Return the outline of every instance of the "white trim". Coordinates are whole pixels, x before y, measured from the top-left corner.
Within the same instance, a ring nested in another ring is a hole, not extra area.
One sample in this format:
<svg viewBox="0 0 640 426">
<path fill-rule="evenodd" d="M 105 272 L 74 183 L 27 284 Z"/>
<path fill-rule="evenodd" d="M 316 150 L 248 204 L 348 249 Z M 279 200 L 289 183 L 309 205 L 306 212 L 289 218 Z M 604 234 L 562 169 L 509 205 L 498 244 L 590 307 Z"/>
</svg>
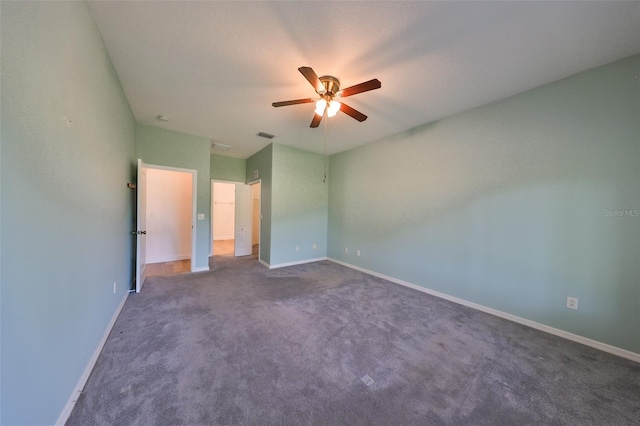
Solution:
<svg viewBox="0 0 640 426">
<path fill-rule="evenodd" d="M 259 210 L 258 215 L 259 213 L 258 224 L 258 259 L 260 259 L 261 251 L 261 234 L 263 225 L 262 224 L 262 205 L 263 197 L 262 190 L 263 186 L 261 180 L 262 179 L 258 179 L 247 183 L 251 187 L 252 185 L 259 184 L 260 186 L 260 195 Z M 253 196 L 252 197 L 252 224 L 253 222 Z M 252 247 L 253 245 L 253 236 L 252 238 Z M 252 193 L 253 194 L 253 187 L 252 189 Z"/>
<path fill-rule="evenodd" d="M 144 163 L 144 167 L 160 170 L 171 171 L 187 173 L 192 173 L 196 172 L 197 174 L 197 170 L 195 169 L 181 168 L 177 167 L 167 166 L 155 164 Z"/>
<path fill-rule="evenodd" d="M 102 350 L 113 327 L 127 299 L 129 292 L 126 292 L 107 326 L 105 331 L 94 352 L 78 381 L 67 402 L 55 423 L 56 426 L 64 426 L 68 419 L 95 365 Z"/>
<path fill-rule="evenodd" d="M 261 259 L 258 259 L 258 262 L 269 269 L 271 269 L 270 265 L 266 262 Z"/>
<path fill-rule="evenodd" d="M 191 270 L 196 271 L 197 245 L 197 232 L 198 226 L 197 213 L 197 193 L 198 179 L 197 170 L 192 170 L 192 217 L 191 254 Z"/>
<path fill-rule="evenodd" d="M 197 267 L 193 269 L 192 268 L 192 272 L 199 272 L 208 271 L 210 270 L 209 266 L 204 266 L 206 267 Z"/>
<path fill-rule="evenodd" d="M 585 345 L 609 353 L 640 363 L 640 354 L 591 339 L 543 324 L 485 306 L 430 289 L 363 268 L 332 258 L 327 259 L 341 265 L 401 285 L 462 305 L 517 323 Z"/>
<path fill-rule="evenodd" d="M 325 260 L 329 260 L 328 259 L 327 257 L 320 257 L 322 258 L 307 259 L 298 261 L 283 263 L 272 265 L 271 265 L 261 262 L 262 263 L 270 269 L 275 269 L 285 267 L 298 265 L 303 264 L 316 262 Z"/>
<path fill-rule="evenodd" d="M 228 235 L 218 236 L 214 237 L 213 241 L 230 240 L 234 240 L 235 236 L 235 235 L 231 234 L 233 235 Z"/>
</svg>

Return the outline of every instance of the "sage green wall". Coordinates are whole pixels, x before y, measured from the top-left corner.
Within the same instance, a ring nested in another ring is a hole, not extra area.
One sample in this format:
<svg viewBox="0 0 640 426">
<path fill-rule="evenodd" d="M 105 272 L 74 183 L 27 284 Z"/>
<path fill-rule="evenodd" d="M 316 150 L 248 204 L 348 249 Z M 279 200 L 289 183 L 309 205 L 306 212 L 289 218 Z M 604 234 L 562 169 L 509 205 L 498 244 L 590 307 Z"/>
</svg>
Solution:
<svg viewBox="0 0 640 426">
<path fill-rule="evenodd" d="M 210 200 L 211 196 L 210 163 L 210 143 L 208 139 L 189 135 L 156 127 L 138 124 L 136 128 L 136 155 L 145 162 L 149 164 L 197 170 L 197 213 L 205 214 L 205 220 L 196 220 L 196 269 L 208 269 L 208 260 L 210 252 Z"/>
<path fill-rule="evenodd" d="M 221 180 L 239 182 L 246 182 L 246 160 L 212 154 L 210 157 L 210 178 L 216 180 Z"/>
<path fill-rule="evenodd" d="M 1 425 L 53 424 L 59 416 L 99 343 L 111 319 L 130 286 L 132 278 L 132 231 L 133 192 L 125 185 L 134 178 L 135 144 L 135 122 L 96 26 L 85 2 L 1 2 L 1 159 L 1 348 Z"/>
<path fill-rule="evenodd" d="M 640 56 L 631 57 L 405 133 L 331 157 L 329 211 L 329 257 L 634 352 L 640 353 L 640 189 Z M 579 297 L 579 311 L 566 309 L 566 296 Z M 361 249 L 361 257 L 355 257 L 355 249 Z"/>
<path fill-rule="evenodd" d="M 271 266 L 326 257 L 328 198 L 328 184 L 323 183 L 325 162 L 325 156 L 301 150 L 281 144 L 273 144 L 272 206 L 271 217 Z M 315 243 L 316 249 L 312 248 Z"/>
<path fill-rule="evenodd" d="M 272 163 L 273 143 L 266 147 L 246 160 L 246 174 L 245 181 L 248 183 L 254 181 L 253 172 L 258 171 L 261 182 L 261 210 L 262 218 L 260 230 L 260 260 L 266 264 L 270 264 L 271 256 L 271 248 L 272 194 Z"/>
</svg>

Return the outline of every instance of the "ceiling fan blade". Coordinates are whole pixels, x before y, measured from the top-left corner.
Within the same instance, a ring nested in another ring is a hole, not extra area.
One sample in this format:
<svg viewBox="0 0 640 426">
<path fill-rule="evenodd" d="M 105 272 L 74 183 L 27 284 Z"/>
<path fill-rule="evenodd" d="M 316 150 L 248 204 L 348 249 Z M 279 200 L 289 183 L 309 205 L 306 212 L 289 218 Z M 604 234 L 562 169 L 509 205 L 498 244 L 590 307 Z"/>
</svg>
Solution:
<svg viewBox="0 0 640 426">
<path fill-rule="evenodd" d="M 381 82 L 377 79 L 373 79 L 366 82 L 361 83 L 344 89 L 340 91 L 342 97 L 346 97 L 354 95 L 360 93 L 381 88 Z"/>
<path fill-rule="evenodd" d="M 367 118 L 367 116 L 358 111 L 351 107 L 343 103 L 341 103 L 340 110 L 353 118 L 361 122 L 365 121 Z"/>
<path fill-rule="evenodd" d="M 314 114 L 312 121 L 310 125 L 311 128 L 317 128 L 319 125 L 321 121 L 323 116 L 322 115 Z"/>
<path fill-rule="evenodd" d="M 293 105 L 301 104 L 310 103 L 314 102 L 314 100 L 310 98 L 304 98 L 306 99 L 301 99 L 286 101 L 276 102 L 272 103 L 273 108 L 274 107 L 279 107 Z"/>
<path fill-rule="evenodd" d="M 326 91 L 324 86 L 315 72 L 311 67 L 300 67 L 298 69 L 310 83 L 314 88 L 317 93 L 323 93 Z"/>
</svg>

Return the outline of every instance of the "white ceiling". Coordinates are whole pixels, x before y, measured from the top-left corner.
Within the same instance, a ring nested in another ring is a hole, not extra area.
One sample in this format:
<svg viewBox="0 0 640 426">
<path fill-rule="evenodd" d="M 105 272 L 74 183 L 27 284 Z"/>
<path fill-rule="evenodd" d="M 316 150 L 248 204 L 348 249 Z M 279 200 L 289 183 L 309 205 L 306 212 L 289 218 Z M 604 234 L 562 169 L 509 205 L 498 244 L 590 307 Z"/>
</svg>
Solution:
<svg viewBox="0 0 640 426">
<path fill-rule="evenodd" d="M 245 159 L 271 142 L 255 135 L 261 131 L 276 134 L 275 142 L 323 153 L 325 126 L 309 129 L 314 104 L 272 108 L 271 102 L 317 96 L 312 87 L 296 68 L 309 65 L 320 75 L 330 74 L 340 79 L 342 88 L 378 77 L 383 88 L 344 99 L 347 103 L 370 117 L 362 124 L 342 113 L 328 120 L 327 153 L 336 153 L 452 115 L 636 53 L 640 52 L 640 2 L 270 2 L 203 2 L 91 1 L 89 5 L 138 122 L 199 136 L 232 146 L 231 150 L 213 152 Z M 160 113 L 171 120 L 165 124 L 155 119 Z"/>
</svg>

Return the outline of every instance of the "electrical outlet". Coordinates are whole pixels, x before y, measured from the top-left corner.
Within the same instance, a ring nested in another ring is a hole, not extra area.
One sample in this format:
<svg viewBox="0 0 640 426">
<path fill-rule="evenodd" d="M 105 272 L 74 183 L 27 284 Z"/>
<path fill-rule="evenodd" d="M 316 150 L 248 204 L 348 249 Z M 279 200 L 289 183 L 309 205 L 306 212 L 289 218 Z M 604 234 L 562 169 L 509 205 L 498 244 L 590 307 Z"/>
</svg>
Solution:
<svg viewBox="0 0 640 426">
<path fill-rule="evenodd" d="M 567 308 L 575 310 L 578 310 L 578 298 L 572 297 L 567 297 L 566 306 Z"/>
<path fill-rule="evenodd" d="M 113 293 L 116 294 L 116 291 L 117 283 L 115 280 L 113 283 Z"/>
<path fill-rule="evenodd" d="M 295 248 L 296 252 L 299 252 L 300 250 L 300 246 L 296 246 Z"/>
<path fill-rule="evenodd" d="M 360 250 L 357 250 L 356 255 L 359 256 L 361 255 Z"/>
<path fill-rule="evenodd" d="M 347 248 L 345 248 L 345 253 L 348 254 L 349 253 L 349 249 Z"/>
<path fill-rule="evenodd" d="M 316 250 L 317 248 L 317 244 L 313 244 L 313 249 Z"/>
</svg>

